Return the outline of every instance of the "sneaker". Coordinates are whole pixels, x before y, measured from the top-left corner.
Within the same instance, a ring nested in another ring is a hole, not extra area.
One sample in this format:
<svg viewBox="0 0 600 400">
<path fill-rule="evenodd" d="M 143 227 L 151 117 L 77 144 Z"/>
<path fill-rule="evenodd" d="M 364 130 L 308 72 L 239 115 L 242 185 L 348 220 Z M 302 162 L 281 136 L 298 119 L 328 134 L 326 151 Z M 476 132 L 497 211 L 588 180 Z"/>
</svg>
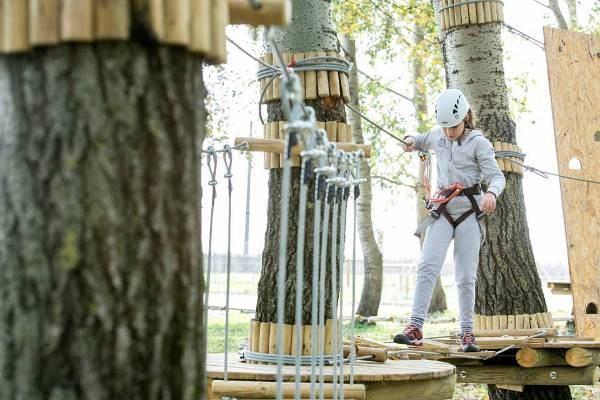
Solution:
<svg viewBox="0 0 600 400">
<path fill-rule="evenodd" d="M 462 351 L 465 352 L 478 352 L 479 348 L 476 343 L 476 340 L 472 332 L 461 333 L 461 339 Z"/>
<path fill-rule="evenodd" d="M 403 333 L 395 335 L 393 340 L 395 343 L 402 344 L 418 346 L 422 346 L 422 338 L 423 340 L 422 332 L 420 328 L 413 324 L 409 324 L 404 330 Z"/>
</svg>

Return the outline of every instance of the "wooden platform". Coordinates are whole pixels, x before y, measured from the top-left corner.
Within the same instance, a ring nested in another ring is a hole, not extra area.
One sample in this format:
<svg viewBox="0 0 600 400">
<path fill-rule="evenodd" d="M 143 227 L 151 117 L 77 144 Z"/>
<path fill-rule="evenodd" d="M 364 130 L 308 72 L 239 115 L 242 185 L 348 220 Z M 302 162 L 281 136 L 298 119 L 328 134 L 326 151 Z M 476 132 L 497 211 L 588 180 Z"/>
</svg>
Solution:
<svg viewBox="0 0 600 400">
<path fill-rule="evenodd" d="M 430 400 L 452 399 L 456 377 L 454 366 L 447 363 L 429 360 L 390 360 L 385 363 L 378 363 L 362 361 L 357 361 L 354 368 L 354 383 L 366 384 L 368 400 L 383 400 L 395 398 L 409 398 L 413 400 Z M 268 365 L 250 364 L 241 361 L 238 355 L 233 353 L 229 356 L 228 375 L 229 380 L 276 381 L 276 365 Z M 207 359 L 207 376 L 209 380 L 207 399 L 217 399 L 210 391 L 213 380 L 223 380 L 224 354 L 208 354 Z M 283 381 L 293 381 L 295 376 L 295 366 L 284 366 L 283 371 Z M 310 382 L 310 367 L 302 367 L 302 382 Z M 325 367 L 325 382 L 332 382 L 332 367 Z M 350 371 L 349 365 L 344 365 L 344 381 L 349 383 Z"/>
</svg>

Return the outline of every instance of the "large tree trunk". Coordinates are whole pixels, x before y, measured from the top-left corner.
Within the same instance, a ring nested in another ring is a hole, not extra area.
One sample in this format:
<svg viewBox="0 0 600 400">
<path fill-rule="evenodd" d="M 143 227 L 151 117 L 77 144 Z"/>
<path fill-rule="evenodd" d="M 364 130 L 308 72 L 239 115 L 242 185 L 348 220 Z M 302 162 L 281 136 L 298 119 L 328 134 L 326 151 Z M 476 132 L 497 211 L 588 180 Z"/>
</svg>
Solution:
<svg viewBox="0 0 600 400">
<path fill-rule="evenodd" d="M 143 47 L 130 41 L 85 45 L 72 44 L 38 49 L 22 55 L 0 55 L 0 102 L 2 113 L 0 128 L 0 338 L 0 399 L 199 399 L 204 390 L 202 304 L 203 289 L 199 221 L 199 151 L 204 135 L 205 110 L 201 60 L 178 48 Z"/>
<path fill-rule="evenodd" d="M 367 160 L 363 159 L 360 166 L 361 176 L 365 178 L 364 182 L 359 185 L 361 194 L 357 202 L 357 218 L 358 232 L 362 248 L 364 269 L 364 280 L 357 314 L 366 317 L 377 316 L 381 298 L 383 275 L 383 261 L 382 254 L 377 244 L 374 233 L 371 208 L 372 198 L 371 168 Z M 352 60 L 353 64 L 349 78 L 351 98 L 351 105 L 356 109 L 360 109 L 359 90 L 359 84 L 357 70 L 355 41 L 344 36 L 342 45 Z M 362 130 L 362 119 L 354 113 L 348 113 L 348 123 L 352 126 L 353 142 L 361 144 L 365 143 Z"/>
<path fill-rule="evenodd" d="M 476 292 L 476 312 L 487 315 L 528 314 L 546 311 L 546 305 L 530 242 L 523 195 L 522 176 L 514 173 L 506 173 L 506 190 L 498 199 L 497 211 L 486 220 L 487 234 L 486 245 L 481 249 Z M 489 23 L 483 25 L 461 26 L 442 33 L 442 47 L 448 87 L 463 89 L 478 119 L 478 125 L 490 140 L 516 143 L 516 128 L 508 113 L 509 105 L 503 67 L 503 50 L 501 36 L 501 23 Z M 521 393 L 499 389 L 491 384 L 489 391 L 491 399 L 571 399 L 568 386 L 542 386 L 528 387 L 526 392 Z M 439 0 L 434 3 L 439 8 Z"/>
<path fill-rule="evenodd" d="M 292 21 L 286 29 L 275 30 L 275 40 L 282 52 L 337 51 L 337 41 L 331 18 L 331 2 L 327 0 L 292 0 Z M 268 218 L 262 262 L 261 276 L 258 285 L 258 296 L 256 310 L 256 318 L 262 322 L 276 322 L 278 249 L 281 194 L 280 189 L 282 169 L 271 169 L 269 173 L 269 183 Z M 298 209 L 300 186 L 300 168 L 292 167 L 288 241 L 285 311 L 285 323 L 294 324 L 296 287 L 296 252 Z M 305 236 L 304 261 L 303 324 L 311 324 L 311 294 L 313 241 L 314 187 L 311 183 L 308 197 Z M 344 106 L 340 98 L 327 97 L 316 100 L 305 101 L 307 105 L 314 107 L 317 121 L 338 121 L 345 122 Z M 275 101 L 268 104 L 268 121 L 280 121 L 285 120 L 280 101 Z M 331 288 L 331 257 L 328 256 L 326 282 L 326 288 Z M 326 289 L 325 304 L 329 305 L 331 300 L 331 289 Z M 331 308 L 326 306 L 325 318 L 331 318 Z M 332 255 L 329 245 L 328 255 Z M 268 51 L 273 53 L 273 48 Z"/>
</svg>

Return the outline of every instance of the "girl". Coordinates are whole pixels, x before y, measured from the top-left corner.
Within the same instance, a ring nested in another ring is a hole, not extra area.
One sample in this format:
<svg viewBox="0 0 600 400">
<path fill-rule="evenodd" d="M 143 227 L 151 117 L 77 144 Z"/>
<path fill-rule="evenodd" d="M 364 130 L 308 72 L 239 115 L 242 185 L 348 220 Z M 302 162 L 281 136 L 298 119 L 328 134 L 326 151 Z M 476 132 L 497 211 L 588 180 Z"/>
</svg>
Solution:
<svg viewBox="0 0 600 400">
<path fill-rule="evenodd" d="M 438 192 L 430 201 L 430 215 L 419 227 L 417 234 L 427 229 L 419 263 L 412 313 L 409 325 L 393 338 L 396 343 L 421 345 L 423 324 L 426 316 L 435 283 L 440 273 L 450 242 L 454 239 L 455 276 L 458 292 L 461 344 L 464 352 L 479 351 L 472 332 L 475 298 L 475 288 L 480 246 L 483 238 L 483 227 L 478 220 L 486 214 L 491 214 L 496 209 L 496 200 L 504 188 L 505 179 L 496 162 L 493 146 L 474 125 L 472 111 L 463 93 L 457 89 L 447 89 L 437 99 L 435 113 L 436 121 L 439 126 L 422 135 L 407 137 L 404 150 L 408 152 L 415 150 L 434 150 L 437 157 Z M 481 188 L 482 179 L 488 185 L 484 194 Z"/>
</svg>

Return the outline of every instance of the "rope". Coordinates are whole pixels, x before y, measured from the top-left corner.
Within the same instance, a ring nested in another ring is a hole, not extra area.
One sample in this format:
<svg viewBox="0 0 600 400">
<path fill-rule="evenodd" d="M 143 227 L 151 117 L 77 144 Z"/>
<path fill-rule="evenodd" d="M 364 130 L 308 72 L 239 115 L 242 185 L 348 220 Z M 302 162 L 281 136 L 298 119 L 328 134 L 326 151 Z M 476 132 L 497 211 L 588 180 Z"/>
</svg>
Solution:
<svg viewBox="0 0 600 400">
<path fill-rule="evenodd" d="M 228 214 L 227 237 L 227 247 L 226 270 L 226 288 L 225 331 L 224 362 L 224 381 L 227 381 L 228 375 L 228 350 L 229 328 L 229 311 L 230 289 L 231 265 L 231 231 L 232 209 L 232 191 L 233 189 L 231 179 L 233 175 L 231 171 L 232 165 L 232 151 L 230 146 L 226 144 L 224 147 L 223 159 L 226 170 L 224 176 L 228 181 Z"/>
<path fill-rule="evenodd" d="M 523 38 L 532 43 L 544 51 L 545 51 L 544 43 L 532 37 L 504 22 L 501 23 L 510 31 L 510 32 L 519 36 Z"/>
<path fill-rule="evenodd" d="M 328 365 L 333 365 L 342 361 L 342 357 L 339 355 L 328 355 L 315 357 L 306 355 L 301 355 L 299 358 L 302 366 L 308 366 L 315 362 L 315 360 Z M 250 361 L 254 361 L 274 364 L 278 362 L 279 357 L 275 354 L 262 353 L 249 351 L 250 350 L 245 350 L 241 353 L 244 359 Z M 285 365 L 295 365 L 297 357 L 294 355 L 282 355 L 281 359 Z"/>
<path fill-rule="evenodd" d="M 394 139 L 402 143 L 403 144 L 408 145 L 408 144 L 405 140 L 398 137 L 393 134 L 389 131 L 384 128 L 380 125 L 376 123 L 371 120 L 364 114 L 359 111 L 352 106 L 346 103 L 345 106 L 358 115 L 363 119 L 368 122 L 379 130 L 385 133 Z"/>
<path fill-rule="evenodd" d="M 512 159 L 509 157 L 515 157 L 519 158 L 523 160 L 525 155 L 525 154 L 517 152 L 511 151 L 496 151 L 496 157 L 502 158 L 522 167 L 524 169 L 546 179 L 550 176 L 554 176 L 563 179 L 572 180 L 586 183 L 595 184 L 600 184 L 600 181 L 564 175 L 543 170 L 537 168 Z"/>
</svg>

